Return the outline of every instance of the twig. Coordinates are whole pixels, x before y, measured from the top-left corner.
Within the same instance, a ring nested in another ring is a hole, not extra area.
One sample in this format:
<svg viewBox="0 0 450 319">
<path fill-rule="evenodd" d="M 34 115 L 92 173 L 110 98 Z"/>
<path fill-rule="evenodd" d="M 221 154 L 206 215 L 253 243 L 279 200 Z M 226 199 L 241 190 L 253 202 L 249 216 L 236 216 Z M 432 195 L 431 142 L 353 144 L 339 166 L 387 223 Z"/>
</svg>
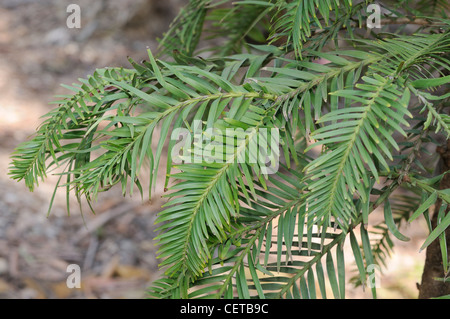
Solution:
<svg viewBox="0 0 450 319">
<path fill-rule="evenodd" d="M 81 241 L 86 236 L 91 234 L 99 228 L 104 225 L 111 220 L 125 213 L 133 210 L 137 208 L 138 204 L 125 202 L 120 204 L 116 207 L 112 209 L 100 214 L 95 218 L 87 223 L 86 227 L 84 226 L 78 230 L 73 239 L 71 244 L 75 245 Z"/>
<path fill-rule="evenodd" d="M 86 253 L 83 265 L 83 269 L 86 270 L 91 268 L 95 258 L 96 253 L 98 249 L 99 243 L 98 239 L 96 235 L 91 235 L 87 252 Z"/>
<path fill-rule="evenodd" d="M 404 17 L 394 17 L 390 18 L 385 18 L 380 20 L 381 25 L 385 25 L 406 24 L 411 24 L 425 26 L 442 26 L 445 24 L 438 24 L 434 23 L 422 18 Z"/>
</svg>

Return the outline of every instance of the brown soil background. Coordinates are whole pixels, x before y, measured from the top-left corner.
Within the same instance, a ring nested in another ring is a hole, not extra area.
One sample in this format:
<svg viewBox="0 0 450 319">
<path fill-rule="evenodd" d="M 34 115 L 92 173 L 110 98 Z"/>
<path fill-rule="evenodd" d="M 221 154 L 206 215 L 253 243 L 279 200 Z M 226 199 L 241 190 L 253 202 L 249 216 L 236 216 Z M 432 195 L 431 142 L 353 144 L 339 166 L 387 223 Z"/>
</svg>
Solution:
<svg viewBox="0 0 450 319">
<path fill-rule="evenodd" d="M 67 6 L 74 1 L 48 0 L 0 0 L 0 298 L 145 298 L 145 290 L 159 275 L 157 267 L 154 227 L 155 216 L 163 202 L 161 198 L 162 186 L 157 188 L 151 202 L 141 200 L 139 196 L 122 198 L 119 190 L 113 190 L 101 196 L 95 205 L 96 216 L 85 210 L 86 226 L 74 201 L 71 217 L 67 216 L 64 191 L 58 192 L 53 210 L 47 219 L 47 209 L 56 179 L 52 175 L 31 194 L 24 184 L 10 180 L 7 174 L 10 155 L 18 143 L 26 140 L 40 123 L 39 117 L 51 110 L 50 101 L 55 100 L 54 95 L 68 93 L 59 83 L 71 84 L 81 77 L 85 77 L 97 68 L 108 66 L 128 66 L 127 55 L 138 61 L 146 57 L 146 46 L 156 49 L 156 38 L 162 34 L 185 1 L 180 0 L 152 1 L 111 0 L 97 1 L 78 0 L 81 10 L 82 24 L 80 29 L 66 28 Z M 417 298 L 416 283 L 420 281 L 425 253 L 417 253 L 426 236 L 426 227 L 421 220 L 401 230 L 413 239 L 407 243 L 396 242 L 395 250 L 383 272 L 379 294 L 380 298 Z M 82 272 L 82 289 L 68 289 L 66 285 L 66 266 L 73 263 L 80 264 Z M 347 298 L 370 298 L 369 293 L 347 284 Z M 352 261 L 351 250 L 347 247 L 346 260 L 349 265 Z M 374 225 L 379 216 L 373 215 L 370 222 Z"/>
</svg>

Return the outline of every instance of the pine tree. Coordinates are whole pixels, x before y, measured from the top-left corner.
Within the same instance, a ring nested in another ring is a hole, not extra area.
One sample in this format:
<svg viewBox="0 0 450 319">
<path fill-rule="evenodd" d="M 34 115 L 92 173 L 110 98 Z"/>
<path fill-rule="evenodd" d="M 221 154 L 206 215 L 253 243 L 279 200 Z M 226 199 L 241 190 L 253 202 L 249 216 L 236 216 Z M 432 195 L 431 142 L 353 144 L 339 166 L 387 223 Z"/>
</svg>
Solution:
<svg viewBox="0 0 450 319">
<path fill-rule="evenodd" d="M 428 223 L 430 233 L 421 249 L 436 241 L 440 243 L 441 276 L 435 279 L 449 290 L 448 235 L 450 192 L 438 186 L 449 171 L 436 171 L 438 156 L 428 155 L 430 147 L 448 139 L 450 134 L 449 85 L 450 24 L 448 1 L 389 1 L 379 10 L 381 29 L 367 27 L 367 21 L 374 13 L 366 9 L 374 1 L 334 0 L 191 0 L 176 18 L 161 41 L 157 54 L 148 49 L 148 60 L 137 63 L 130 58 L 130 68 L 104 68 L 66 88 L 74 92 L 55 102 L 58 106 L 49 112 L 33 137 L 18 146 L 12 157 L 10 172 L 12 179 L 23 180 L 31 191 L 52 170 L 62 168 L 57 187 L 91 204 L 99 193 L 119 184 L 124 195 L 136 189 L 143 195 L 142 166 L 149 166 L 148 188 L 165 187 L 169 201 L 158 215 L 158 257 L 165 276 L 155 281 L 148 291 L 149 296 L 157 298 L 320 298 L 345 298 L 346 266 L 356 269 L 353 284 L 367 286 L 376 298 L 376 287 L 371 280 L 375 271 L 386 264 L 393 247 L 392 237 L 405 241 L 410 240 L 398 229 L 422 216 Z M 384 221 L 377 225 L 369 225 L 369 215 L 379 207 L 384 211 Z M 155 184 L 159 165 L 167 165 L 165 186 Z M 355 261 L 353 265 L 344 260 L 343 244 L 350 245 Z M 188 133 L 181 150 L 175 131 Z M 433 226 L 428 210 L 436 206 L 437 218 Z M 182 151 L 183 157 L 174 159 L 175 150 Z M 162 163 L 164 152 L 168 161 Z"/>
</svg>

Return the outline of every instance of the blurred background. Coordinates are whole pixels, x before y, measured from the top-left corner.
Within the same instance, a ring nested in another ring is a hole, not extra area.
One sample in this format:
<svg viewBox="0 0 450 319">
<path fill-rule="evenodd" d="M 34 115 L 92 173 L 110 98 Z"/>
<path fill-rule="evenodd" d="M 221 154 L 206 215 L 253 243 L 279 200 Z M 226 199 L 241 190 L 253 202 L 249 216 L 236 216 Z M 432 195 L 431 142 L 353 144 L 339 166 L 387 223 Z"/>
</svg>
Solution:
<svg viewBox="0 0 450 319">
<path fill-rule="evenodd" d="M 123 198 L 119 189 L 104 193 L 95 205 L 96 215 L 87 210 L 81 214 L 75 202 L 70 216 L 67 215 L 64 191 L 57 192 L 53 209 L 47 218 L 47 210 L 56 180 L 52 175 L 32 193 L 21 183 L 10 180 L 7 174 L 10 155 L 16 146 L 33 134 L 40 122 L 40 117 L 50 111 L 56 95 L 71 93 L 59 85 L 74 83 L 90 74 L 97 68 L 108 66 L 128 66 L 127 55 L 138 61 L 146 57 L 146 47 L 156 50 L 157 38 L 161 36 L 186 0 L 76 0 L 0 0 L 0 298 L 145 298 L 145 290 L 158 276 L 154 228 L 155 216 L 162 204 L 162 188 L 158 187 L 151 201 L 139 198 Z M 416 282 L 420 282 L 425 253 L 417 253 L 426 236 L 426 226 L 420 221 L 402 230 L 412 241 L 407 243 L 396 242 L 395 253 L 388 261 L 388 267 L 384 268 L 379 294 L 381 298 L 417 298 Z M 82 288 L 69 290 L 66 285 L 68 264 L 78 264 L 81 268 Z M 77 3 L 81 9 L 81 29 L 69 29 L 66 25 L 67 5 Z M 348 284 L 347 298 L 370 298 L 370 294 Z M 353 255 L 349 249 L 349 259 Z M 378 218 L 376 214 L 370 218 Z"/>
</svg>

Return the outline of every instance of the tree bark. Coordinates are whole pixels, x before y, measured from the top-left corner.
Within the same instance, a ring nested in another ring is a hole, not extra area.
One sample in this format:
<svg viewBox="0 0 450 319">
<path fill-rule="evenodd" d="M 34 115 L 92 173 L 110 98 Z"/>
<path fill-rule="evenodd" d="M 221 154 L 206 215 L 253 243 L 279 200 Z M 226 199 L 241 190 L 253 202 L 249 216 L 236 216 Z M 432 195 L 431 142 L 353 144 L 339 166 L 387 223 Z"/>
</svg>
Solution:
<svg viewBox="0 0 450 319">
<path fill-rule="evenodd" d="M 450 283 L 436 280 L 433 278 L 441 278 L 445 275 L 443 270 L 442 257 L 439 239 L 436 239 L 427 247 L 425 264 L 422 276 L 422 282 L 419 286 L 419 299 L 426 299 L 450 294 Z M 447 147 L 438 147 L 436 151 L 441 154 L 442 160 L 442 172 L 450 170 L 450 141 L 447 141 Z M 436 226 L 438 212 L 441 205 L 441 200 L 439 199 L 436 204 L 433 214 L 431 222 L 433 230 Z M 446 189 L 450 188 L 450 174 L 446 174 L 441 181 L 440 185 L 440 189 Z M 450 227 L 445 230 L 448 256 L 450 256 Z M 448 208 L 446 212 L 448 214 L 449 210 Z"/>
</svg>

